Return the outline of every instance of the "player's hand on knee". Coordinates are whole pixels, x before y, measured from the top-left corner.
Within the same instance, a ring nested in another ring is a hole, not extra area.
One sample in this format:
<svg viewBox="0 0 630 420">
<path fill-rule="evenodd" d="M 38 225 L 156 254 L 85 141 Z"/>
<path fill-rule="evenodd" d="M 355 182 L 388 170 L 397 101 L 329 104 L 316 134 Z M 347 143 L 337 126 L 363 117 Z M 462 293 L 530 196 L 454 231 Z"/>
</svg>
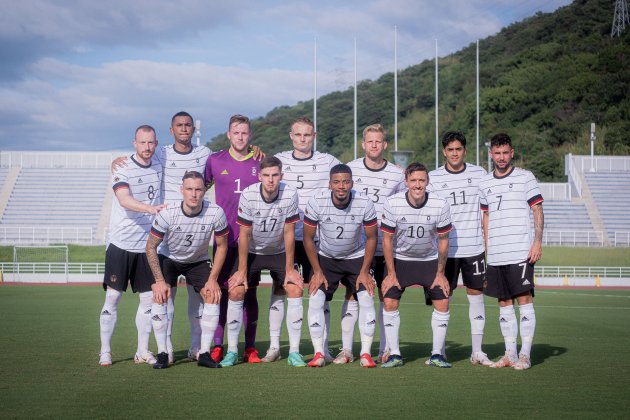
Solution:
<svg viewBox="0 0 630 420">
<path fill-rule="evenodd" d="M 218 284 L 214 281 L 208 280 L 204 286 L 200 291 L 200 293 L 203 298 L 205 303 L 212 304 L 219 304 L 221 296 L 221 290 Z"/>
<path fill-rule="evenodd" d="M 369 274 L 362 273 L 361 272 L 357 278 L 356 285 L 356 290 L 358 291 L 361 284 L 363 284 L 363 285 L 370 296 L 373 296 L 374 294 L 375 283 L 373 279 Z"/>
<path fill-rule="evenodd" d="M 228 292 L 229 292 L 235 289 L 236 287 L 243 286 L 246 291 L 248 287 L 247 280 L 247 274 L 240 271 L 237 271 L 229 278 L 228 283 Z"/>
<path fill-rule="evenodd" d="M 440 288 L 442 291 L 445 297 L 449 297 L 450 293 L 450 285 L 443 274 L 441 273 L 437 273 L 435 278 L 430 288 L 432 289 L 436 287 Z"/>
<path fill-rule="evenodd" d="M 382 286 L 382 294 L 385 295 L 392 287 L 396 287 L 400 290 L 402 289 L 401 288 L 396 276 L 391 273 L 387 275 L 383 281 Z"/>
<path fill-rule="evenodd" d="M 167 301 L 170 296 L 170 286 L 163 280 L 159 280 L 161 281 L 157 281 L 151 286 L 153 294 L 153 300 L 159 304 L 163 304 Z"/>
<path fill-rule="evenodd" d="M 301 289 L 303 289 L 304 283 L 304 281 L 302 277 L 297 270 L 293 269 L 289 270 L 287 270 L 285 274 L 285 279 L 283 285 L 285 289 L 288 284 L 293 284 Z"/>
<path fill-rule="evenodd" d="M 317 291 L 323 284 L 326 291 L 328 286 L 328 285 L 325 277 L 322 272 L 317 272 L 315 273 L 314 273 L 309 283 L 309 295 L 312 295 L 317 292 Z"/>
</svg>

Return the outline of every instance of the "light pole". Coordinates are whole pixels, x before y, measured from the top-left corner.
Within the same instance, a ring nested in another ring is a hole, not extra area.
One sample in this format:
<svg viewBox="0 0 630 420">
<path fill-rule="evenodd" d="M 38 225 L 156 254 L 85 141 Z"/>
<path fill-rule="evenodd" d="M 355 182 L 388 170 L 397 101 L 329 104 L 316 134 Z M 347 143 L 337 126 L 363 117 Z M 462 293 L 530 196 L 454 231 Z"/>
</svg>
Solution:
<svg viewBox="0 0 630 420">
<path fill-rule="evenodd" d="M 490 172 L 492 171 L 491 164 L 491 144 L 490 142 L 486 142 L 484 143 L 487 148 L 487 162 L 488 172 Z"/>
<path fill-rule="evenodd" d="M 591 147 L 591 165 L 590 172 L 595 172 L 594 163 L 594 146 L 596 138 L 595 131 L 595 125 L 594 121 L 591 125 L 590 141 Z"/>
</svg>

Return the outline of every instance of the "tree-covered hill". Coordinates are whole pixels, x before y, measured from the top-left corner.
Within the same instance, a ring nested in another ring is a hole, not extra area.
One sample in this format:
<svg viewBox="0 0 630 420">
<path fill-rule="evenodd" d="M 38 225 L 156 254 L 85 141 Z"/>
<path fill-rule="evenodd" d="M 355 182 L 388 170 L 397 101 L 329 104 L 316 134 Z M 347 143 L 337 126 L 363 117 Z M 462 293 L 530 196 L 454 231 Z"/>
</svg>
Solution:
<svg viewBox="0 0 630 420">
<path fill-rule="evenodd" d="M 597 123 L 596 154 L 630 155 L 630 28 L 619 38 L 611 38 L 610 33 L 615 1 L 611 0 L 578 0 L 552 13 L 540 13 L 505 28 L 495 35 L 480 41 L 480 143 L 484 142 L 500 130 L 509 133 L 515 142 L 517 164 L 533 170 L 541 181 L 563 180 L 563 157 L 565 153 L 588 154 L 590 150 L 589 138 L 590 122 Z M 399 150 L 413 150 L 415 159 L 434 167 L 435 157 L 434 60 L 426 61 L 399 71 L 398 84 L 399 106 Z M 476 44 L 439 59 L 439 131 L 460 130 L 466 132 L 469 143 L 468 161 L 475 162 L 475 77 Z M 351 161 L 353 152 L 353 88 L 331 93 L 318 99 L 318 150 L 332 153 L 343 161 Z M 360 82 L 358 88 L 358 131 L 368 124 L 380 122 L 390 130 L 389 140 L 393 140 L 393 73 L 386 73 L 375 81 L 367 80 Z M 270 154 L 291 148 L 288 132 L 292 121 L 299 116 L 312 116 L 312 99 L 293 106 L 280 106 L 252 123 L 254 142 Z M 211 139 L 211 147 L 216 150 L 228 146 L 224 133 Z M 482 145 L 480 162 L 485 162 L 487 156 Z"/>
</svg>

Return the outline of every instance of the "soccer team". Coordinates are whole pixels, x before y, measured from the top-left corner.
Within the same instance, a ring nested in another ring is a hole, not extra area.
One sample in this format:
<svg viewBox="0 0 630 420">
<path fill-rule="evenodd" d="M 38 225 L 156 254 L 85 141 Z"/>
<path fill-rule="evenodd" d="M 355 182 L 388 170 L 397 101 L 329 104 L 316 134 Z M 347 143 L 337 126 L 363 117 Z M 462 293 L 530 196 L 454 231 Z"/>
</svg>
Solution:
<svg viewBox="0 0 630 420">
<path fill-rule="evenodd" d="M 433 305 L 431 323 L 434 344 L 426 365 L 449 369 L 444 346 L 450 317 L 449 302 L 461 274 L 468 298 L 472 346 L 471 363 L 498 368 L 528 369 L 532 365 L 530 355 L 535 325 L 533 264 L 540 258 L 544 220 L 541 194 L 532 172 L 512 166 L 514 152 L 509 135 L 499 133 L 490 139 L 493 173 L 466 162 L 466 138 L 462 132 L 446 132 L 441 140 L 446 164 L 432 172 L 416 161 L 403 169 L 383 159 L 388 145 L 384 128 L 378 123 L 364 128 L 362 146 L 366 155 L 345 165 L 329 154 L 314 151 L 315 127 L 308 118 L 297 118 L 290 128 L 293 150 L 266 157 L 250 144 L 250 123 L 247 117 L 235 114 L 228 123 L 229 149 L 214 153 L 204 146 L 192 145 L 194 126 L 191 114 L 179 111 L 170 122 L 175 144 L 159 147 L 153 127 L 142 125 L 135 132 L 133 156 L 117 159 L 112 163 L 114 192 L 104 275 L 105 302 L 100 315 L 101 348 L 99 364 L 112 365 L 111 338 L 116 324 L 118 304 L 129 283 L 140 299 L 136 319 L 139 340 L 134 361 L 165 369 L 175 361 L 171 337 L 176 289 L 181 276 L 187 283 L 190 338 L 188 358 L 207 368 L 231 367 L 239 362 L 238 341 L 242 327 L 245 331 L 245 363 L 273 362 L 281 359 L 280 335 L 285 315 L 289 342 L 288 365 L 322 367 L 327 363 L 344 364 L 354 361 L 353 338 L 357 320 L 361 339 L 360 366 L 390 368 L 404 365 L 399 344 L 399 303 L 407 286 L 423 286 L 427 305 Z M 484 294 L 497 299 L 500 309 L 499 324 L 507 349 L 495 363 L 481 350 L 485 322 Z M 270 270 L 273 286 L 268 309 L 270 346 L 264 357 L 259 357 L 255 345 L 258 308 L 256 293 L 262 270 Z M 330 302 L 340 283 L 346 287 L 341 314 L 342 346 L 335 358 L 329 353 Z M 300 352 L 303 315 L 303 289 L 308 289 L 307 321 L 315 356 L 307 363 Z M 377 322 L 380 330 L 379 357 L 372 359 L 371 348 Z M 158 346 L 157 358 L 148 349 L 152 329 Z M 204 199 L 208 187 L 215 185 L 215 204 Z M 374 302 L 375 291 L 381 303 L 377 314 Z M 212 239 L 212 262 L 207 251 Z M 518 302 L 519 320 L 512 304 Z M 227 328 L 227 349 L 223 346 Z M 516 348 L 520 333 L 521 349 Z"/>
</svg>

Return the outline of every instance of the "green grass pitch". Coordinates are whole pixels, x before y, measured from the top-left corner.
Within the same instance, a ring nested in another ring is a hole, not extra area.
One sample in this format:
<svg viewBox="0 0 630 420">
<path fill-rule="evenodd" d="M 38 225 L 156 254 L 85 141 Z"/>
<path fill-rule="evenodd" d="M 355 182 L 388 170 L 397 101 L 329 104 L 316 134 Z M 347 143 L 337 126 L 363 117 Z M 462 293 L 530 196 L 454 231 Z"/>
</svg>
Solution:
<svg viewBox="0 0 630 420">
<path fill-rule="evenodd" d="M 469 365 L 470 343 L 467 301 L 462 290 L 457 291 L 452 303 L 446 350 L 453 369 L 426 368 L 423 363 L 430 351 L 430 309 L 423 304 L 420 289 L 409 289 L 401 302 L 401 348 L 406 366 L 395 369 L 362 369 L 357 362 L 342 366 L 330 365 L 320 369 L 287 367 L 286 358 L 288 345 L 285 331 L 282 338 L 282 361 L 263 365 L 240 364 L 226 369 L 205 369 L 185 360 L 188 347 L 188 329 L 185 288 L 177 296 L 174 335 L 177 362 L 171 368 L 159 371 L 133 362 L 136 339 L 134 320 L 138 297 L 128 293 L 122 299 L 113 343 L 114 363 L 110 368 L 98 366 L 99 335 L 98 318 L 104 295 L 99 286 L 25 286 L 1 285 L 0 290 L 0 413 L 2 418 L 304 418 L 564 418 L 623 418 L 630 412 L 630 332 L 630 290 L 537 290 L 535 301 L 537 327 L 533 350 L 533 366 L 529 371 L 499 370 Z M 484 350 L 494 359 L 505 350 L 497 321 L 496 303 L 486 297 L 487 317 Z M 258 347 L 262 354 L 268 346 L 267 305 L 270 288 L 259 288 L 260 311 Z M 339 316 L 341 292 L 332 305 L 331 349 L 340 346 Z M 305 322 L 301 349 L 307 358 L 313 354 Z M 358 333 L 354 352 L 358 353 Z"/>
</svg>

